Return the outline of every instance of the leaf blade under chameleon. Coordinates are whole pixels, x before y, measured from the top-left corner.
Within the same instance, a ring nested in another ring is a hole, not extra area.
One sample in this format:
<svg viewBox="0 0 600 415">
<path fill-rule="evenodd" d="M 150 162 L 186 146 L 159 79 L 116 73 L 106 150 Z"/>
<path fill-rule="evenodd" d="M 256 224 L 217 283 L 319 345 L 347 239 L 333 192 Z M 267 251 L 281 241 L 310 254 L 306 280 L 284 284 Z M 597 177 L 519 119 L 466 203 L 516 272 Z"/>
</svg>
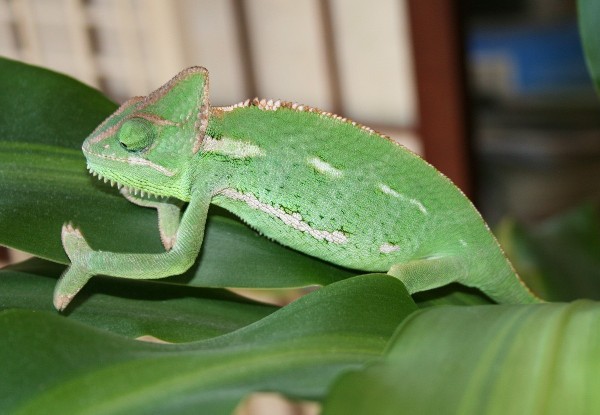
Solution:
<svg viewBox="0 0 600 415">
<path fill-rule="evenodd" d="M 173 345 L 162 345 L 139 342 L 92 328 L 53 313 L 9 310 L 0 313 L 0 332 L 4 338 L 0 345 L 0 359 L 3 363 L 3 375 L 0 381 L 0 413 L 142 413 L 197 413 L 228 414 L 243 397 L 252 392 L 268 390 L 306 399 L 322 400 L 332 380 L 342 373 L 379 356 L 398 324 L 417 308 L 400 282 L 388 276 L 359 276 L 330 285 L 306 296 L 254 323 L 226 335 L 197 342 Z"/>
<path fill-rule="evenodd" d="M 591 78 L 598 94 L 600 94 L 600 35 L 598 31 L 598 26 L 600 22 L 600 3 L 595 0 L 578 0 L 577 4 L 578 8 L 578 21 L 580 34 L 585 54 L 586 61 Z"/>
<path fill-rule="evenodd" d="M 520 275 L 549 301 L 570 301 L 582 298 L 600 300 L 600 214 L 597 206 L 585 204 L 547 219 L 535 225 L 526 225 L 510 220 L 505 220 L 498 229 L 499 240 Z"/>
<path fill-rule="evenodd" d="M 355 414 L 395 414 L 400 412 L 424 414 L 454 413 L 467 414 L 531 414 L 598 413 L 600 409 L 600 397 L 596 392 L 600 386 L 600 335 L 597 328 L 600 323 L 600 303 L 579 299 L 571 304 L 553 303 L 537 305 L 503 305 L 463 307 L 452 306 L 428 308 L 412 315 L 402 323 L 392 339 L 384 359 L 363 370 L 343 375 L 331 390 L 322 415 Z"/>
<path fill-rule="evenodd" d="M 221 289 L 211 289 L 162 283 L 158 281 L 139 281 L 124 279 L 95 278 L 83 288 L 67 312 L 68 318 L 101 329 L 132 338 L 151 336 L 167 342 L 189 342 L 226 334 L 259 320 L 276 311 L 277 307 L 247 300 Z M 16 309 L 55 312 L 52 302 L 52 294 L 57 280 L 66 267 L 36 258 L 0 270 L 0 310 Z"/>
</svg>

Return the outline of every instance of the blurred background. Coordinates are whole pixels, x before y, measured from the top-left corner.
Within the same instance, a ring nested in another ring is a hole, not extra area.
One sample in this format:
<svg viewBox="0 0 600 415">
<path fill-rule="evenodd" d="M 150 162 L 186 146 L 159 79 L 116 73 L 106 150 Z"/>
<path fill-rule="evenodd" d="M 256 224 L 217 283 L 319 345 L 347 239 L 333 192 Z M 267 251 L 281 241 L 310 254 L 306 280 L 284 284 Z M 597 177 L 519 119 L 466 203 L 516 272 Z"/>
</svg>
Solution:
<svg viewBox="0 0 600 415">
<path fill-rule="evenodd" d="M 100 89 L 118 103 L 133 95 L 144 95 L 164 83 L 183 68 L 197 64 L 209 68 L 212 105 L 229 105 L 253 96 L 296 101 L 349 117 L 388 135 L 417 152 L 452 179 L 470 197 L 493 227 L 500 226 L 503 217 L 533 228 L 584 204 L 596 205 L 600 199 L 600 106 L 586 68 L 576 22 L 575 0 L 301 0 L 0 0 L 0 55 L 51 68 L 70 75 Z M 597 251 L 584 261 L 600 280 Z M 584 232 L 591 232 L 588 224 L 577 222 Z M 547 227 L 539 233 L 548 241 Z M 515 239 L 514 229 L 506 241 Z"/>
<path fill-rule="evenodd" d="M 575 0 L 492 0 L 482 1 L 434 0 L 379 0 L 375 2 L 353 0 L 0 0 L 0 51 L 1 55 L 59 70 L 100 89 L 119 103 L 132 95 L 145 95 L 188 65 L 207 66 L 211 76 L 211 100 L 214 105 L 228 105 L 252 97 L 281 98 L 320 107 L 374 127 L 411 148 L 452 178 L 475 202 L 492 224 L 507 215 L 528 221 L 538 220 L 587 200 L 600 199 L 600 187 L 593 178 L 600 177 L 600 109 L 586 70 L 578 33 Z"/>
</svg>

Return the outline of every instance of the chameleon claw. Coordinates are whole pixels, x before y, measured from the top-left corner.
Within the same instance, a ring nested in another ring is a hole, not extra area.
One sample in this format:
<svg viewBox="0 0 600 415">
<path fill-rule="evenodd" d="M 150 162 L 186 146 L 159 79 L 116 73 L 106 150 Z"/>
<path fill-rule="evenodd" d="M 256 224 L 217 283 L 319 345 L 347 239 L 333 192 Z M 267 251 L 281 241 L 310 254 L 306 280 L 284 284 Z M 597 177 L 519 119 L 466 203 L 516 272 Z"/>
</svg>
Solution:
<svg viewBox="0 0 600 415">
<path fill-rule="evenodd" d="M 59 311 L 64 311 L 64 310 L 68 305 L 74 297 L 75 296 L 69 295 L 67 295 L 55 294 L 53 300 L 53 304 L 55 308 Z"/>
<path fill-rule="evenodd" d="M 170 251 L 172 249 L 176 242 L 177 237 L 176 235 L 168 236 L 162 233 L 160 235 L 162 244 L 166 250 L 166 251 Z"/>
<path fill-rule="evenodd" d="M 91 278 L 93 274 L 89 272 L 86 268 L 77 264 L 73 264 L 67 268 L 56 284 L 53 296 L 53 303 L 55 308 L 59 311 L 63 311 L 70 303 L 75 296 Z"/>
<path fill-rule="evenodd" d="M 74 226 L 70 221 L 63 225 L 61 232 L 61 238 L 63 246 L 67 255 L 71 261 L 71 265 L 63 274 L 56 285 L 53 298 L 53 303 L 56 309 L 60 311 L 64 310 L 79 291 L 91 277 L 93 275 L 89 270 L 89 256 L 93 252 L 86 241 L 80 230 Z"/>
<path fill-rule="evenodd" d="M 63 225 L 61 233 L 61 238 L 63 245 L 68 254 L 67 245 L 73 245 L 76 240 L 78 244 L 84 243 L 83 244 L 87 245 L 83 236 L 81 232 L 78 228 L 74 227 L 71 222 L 68 222 Z"/>
</svg>

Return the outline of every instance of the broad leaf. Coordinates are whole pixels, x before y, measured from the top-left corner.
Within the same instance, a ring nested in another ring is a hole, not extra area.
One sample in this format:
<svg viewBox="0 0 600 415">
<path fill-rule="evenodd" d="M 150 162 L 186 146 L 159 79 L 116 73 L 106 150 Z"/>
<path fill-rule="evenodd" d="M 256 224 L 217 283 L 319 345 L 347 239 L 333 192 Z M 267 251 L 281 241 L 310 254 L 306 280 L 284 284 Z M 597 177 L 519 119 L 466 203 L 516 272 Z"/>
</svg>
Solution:
<svg viewBox="0 0 600 415">
<path fill-rule="evenodd" d="M 193 341 L 229 333 L 263 318 L 275 311 L 276 307 L 251 302 L 236 296 L 224 290 L 202 288 L 161 283 L 156 281 L 141 281 L 121 279 L 96 278 L 87 284 L 68 309 L 67 316 L 71 319 L 130 337 L 150 336 L 171 342 Z M 52 302 L 53 287 L 65 266 L 38 259 L 32 260 L 0 270 L 0 311 L 13 308 L 55 312 Z"/>
<path fill-rule="evenodd" d="M 600 3 L 596 0 L 578 0 L 578 22 L 588 68 L 597 92 L 600 93 L 600 33 L 598 29 L 600 22 Z"/>
<path fill-rule="evenodd" d="M 60 244 L 60 230 L 63 223 L 70 221 L 80 228 L 94 249 L 122 252 L 163 252 L 158 234 L 156 211 L 139 207 L 128 202 L 114 189 L 99 182 L 87 173 L 80 145 L 93 128 L 115 109 L 116 105 L 111 103 L 98 92 L 72 79 L 47 70 L 4 59 L 0 59 L 0 118 L 0 237 L 0 245 L 16 248 L 46 259 L 66 264 L 68 260 Z M 222 213 L 213 210 L 207 229 L 203 252 L 197 265 L 184 276 L 171 280 L 201 286 L 215 286 L 278 288 L 328 284 L 355 274 L 301 254 L 262 238 L 239 222 L 221 217 Z"/>
<path fill-rule="evenodd" d="M 559 215 L 534 226 L 527 226 L 511 221 L 505 221 L 499 229 L 499 239 L 516 268 L 530 286 L 544 298 L 553 301 L 568 301 L 581 298 L 600 300 L 600 216 L 597 209 L 590 205 L 585 205 Z"/>
<path fill-rule="evenodd" d="M 323 415 L 354 414 L 478 414 L 567 414 L 600 413 L 600 376 L 600 304 L 591 301 L 581 300 L 570 304 L 550 304 L 527 306 L 490 306 L 430 308 L 414 314 L 404 322 L 396 333 L 384 360 L 364 370 L 345 375 L 333 388 L 326 404 Z"/>
<path fill-rule="evenodd" d="M 79 150 L 83 139 L 89 133 L 105 118 L 116 109 L 116 105 L 97 91 L 67 76 L 38 67 L 0 57 L 0 109 L 0 140 L 13 142 L 46 145 Z"/>
<path fill-rule="evenodd" d="M 336 283 L 306 296 L 253 324 L 226 335 L 193 343 L 170 345 L 144 343 L 101 331 L 52 313 L 19 310 L 0 312 L 2 376 L 0 382 L 0 413 L 43 413 L 56 414 L 79 413 L 186 413 L 229 414 L 242 397 L 253 391 L 274 391 L 295 397 L 319 400 L 323 398 L 331 382 L 342 372 L 355 368 L 380 355 L 397 325 L 417 308 L 402 285 L 390 276 L 361 276 Z"/>
</svg>

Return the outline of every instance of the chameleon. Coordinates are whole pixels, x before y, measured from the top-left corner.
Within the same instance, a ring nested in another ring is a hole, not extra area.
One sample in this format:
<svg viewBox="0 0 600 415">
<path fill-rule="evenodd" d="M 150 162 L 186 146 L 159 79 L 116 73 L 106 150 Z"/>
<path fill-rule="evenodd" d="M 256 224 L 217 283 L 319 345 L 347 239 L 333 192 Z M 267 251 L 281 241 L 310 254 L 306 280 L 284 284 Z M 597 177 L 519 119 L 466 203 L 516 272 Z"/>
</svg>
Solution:
<svg viewBox="0 0 600 415">
<path fill-rule="evenodd" d="M 517 275 L 481 216 L 466 196 L 446 177 L 419 156 L 373 129 L 337 115 L 308 106 L 286 101 L 255 99 L 224 107 L 210 107 L 208 70 L 197 66 L 183 70 L 167 83 L 145 97 L 134 97 L 125 102 L 84 140 L 82 150 L 91 174 L 119 188 L 122 195 L 134 204 L 157 209 L 160 236 L 165 253 L 124 253 L 92 250 L 81 231 L 69 223 L 62 225 L 61 240 L 70 263 L 55 287 L 53 302 L 57 310 L 63 310 L 92 276 L 97 274 L 134 279 L 155 279 L 183 273 L 193 264 L 201 248 L 209 205 L 214 204 L 230 211 L 260 233 L 286 246 L 344 267 L 367 272 L 384 272 L 401 280 L 410 293 L 437 288 L 454 282 L 478 289 L 498 303 L 531 303 L 542 302 Z"/>
</svg>

